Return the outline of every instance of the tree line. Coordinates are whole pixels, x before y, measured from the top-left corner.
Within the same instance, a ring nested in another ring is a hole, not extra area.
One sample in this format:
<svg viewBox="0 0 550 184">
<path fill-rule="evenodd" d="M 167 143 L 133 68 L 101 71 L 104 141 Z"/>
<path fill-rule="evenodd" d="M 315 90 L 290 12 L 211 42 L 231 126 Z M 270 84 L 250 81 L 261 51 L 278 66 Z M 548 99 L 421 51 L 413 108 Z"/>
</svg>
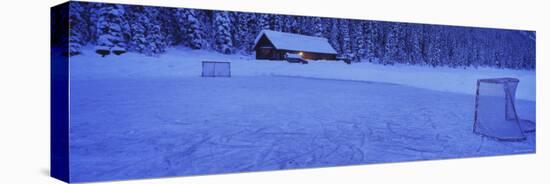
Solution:
<svg viewBox="0 0 550 184">
<path fill-rule="evenodd" d="M 168 47 L 180 45 L 194 49 L 205 49 L 212 50 L 225 54 L 253 54 L 253 42 L 258 33 L 265 29 L 327 38 L 332 46 L 336 49 L 341 57 L 348 58 L 355 62 L 371 62 L 389 65 L 397 63 L 418 65 L 459 67 L 470 66 L 487 66 L 499 68 L 522 69 L 535 69 L 535 33 L 530 31 L 450 26 L 347 19 L 239 12 L 127 5 L 99 3 L 71 2 L 69 14 L 70 35 L 69 40 L 69 55 L 79 55 L 84 45 L 94 45 L 97 53 L 104 56 L 111 54 L 119 55 L 129 51 L 152 56 L 164 53 Z"/>
</svg>

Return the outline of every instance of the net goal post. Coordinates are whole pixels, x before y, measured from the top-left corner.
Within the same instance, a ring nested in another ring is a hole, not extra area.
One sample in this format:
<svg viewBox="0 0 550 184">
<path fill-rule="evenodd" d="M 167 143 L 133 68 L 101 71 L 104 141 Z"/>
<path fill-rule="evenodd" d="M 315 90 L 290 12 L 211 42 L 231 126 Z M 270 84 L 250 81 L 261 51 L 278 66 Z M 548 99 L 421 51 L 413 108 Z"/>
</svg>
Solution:
<svg viewBox="0 0 550 184">
<path fill-rule="evenodd" d="M 495 78 L 491 79 L 479 79 L 477 83 L 473 131 L 474 133 L 499 140 L 508 141 L 521 141 L 526 139 L 525 133 L 534 132 L 535 128 L 534 122 L 527 120 L 522 120 L 518 115 L 515 103 L 516 103 L 516 99 L 515 95 L 519 80 L 514 78 Z"/>
<path fill-rule="evenodd" d="M 201 76 L 204 77 L 231 77 L 231 63 L 229 62 L 215 61 L 202 61 L 202 72 Z"/>
</svg>

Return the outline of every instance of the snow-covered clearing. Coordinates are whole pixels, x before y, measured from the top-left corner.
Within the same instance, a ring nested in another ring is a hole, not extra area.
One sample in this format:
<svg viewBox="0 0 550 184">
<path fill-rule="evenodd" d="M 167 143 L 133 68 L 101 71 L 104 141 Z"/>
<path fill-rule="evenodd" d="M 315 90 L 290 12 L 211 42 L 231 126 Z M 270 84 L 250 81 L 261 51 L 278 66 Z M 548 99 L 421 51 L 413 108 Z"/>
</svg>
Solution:
<svg viewBox="0 0 550 184">
<path fill-rule="evenodd" d="M 518 77 L 525 83 L 534 82 L 534 72 L 490 69 L 471 70 L 453 69 L 436 69 L 406 66 L 385 67 L 371 64 L 346 65 L 342 63 L 315 62 L 305 65 L 271 61 L 257 61 L 235 56 L 215 55 L 202 51 L 173 52 L 156 58 L 129 53 L 123 56 L 101 58 L 92 53 L 71 58 L 71 176 L 74 181 L 88 181 L 216 173 L 390 162 L 525 153 L 535 153 L 535 133 L 528 134 L 527 140 L 522 142 L 501 142 L 481 137 L 472 133 L 474 97 L 469 85 L 476 76 L 491 77 L 502 74 Z M 201 60 L 222 60 L 232 62 L 232 78 L 200 78 L 200 64 Z M 535 101 L 517 100 L 517 108 L 522 118 L 535 120 Z M 530 98 L 530 89 L 520 83 L 519 92 Z M 424 81 L 405 85 L 395 85 L 417 80 Z M 459 78 L 464 82 L 445 81 Z M 448 86 L 433 90 L 439 85 Z M 328 80 L 313 79 L 308 77 L 323 78 Z"/>
<path fill-rule="evenodd" d="M 108 56 L 103 58 L 88 48 L 83 51 L 84 56 L 71 57 L 71 70 L 73 79 L 88 78 L 88 79 L 109 78 L 147 78 L 168 77 L 201 76 L 201 61 L 225 61 L 232 62 L 231 71 L 233 76 L 256 76 L 275 75 L 352 80 L 391 83 L 439 91 L 466 94 L 474 94 L 477 79 L 485 78 L 514 77 L 520 80 L 516 96 L 520 99 L 535 101 L 536 93 L 535 71 L 486 68 L 454 68 L 442 67 L 434 68 L 425 66 L 409 65 L 401 65 L 387 66 L 365 62 L 348 65 L 342 62 L 324 61 L 314 61 L 304 65 L 277 61 L 261 60 L 255 60 L 253 56 L 225 55 L 209 51 L 199 50 L 190 50 L 186 48 L 170 48 L 167 53 L 157 57 L 148 57 L 135 53 L 128 53 L 121 56 Z"/>
</svg>

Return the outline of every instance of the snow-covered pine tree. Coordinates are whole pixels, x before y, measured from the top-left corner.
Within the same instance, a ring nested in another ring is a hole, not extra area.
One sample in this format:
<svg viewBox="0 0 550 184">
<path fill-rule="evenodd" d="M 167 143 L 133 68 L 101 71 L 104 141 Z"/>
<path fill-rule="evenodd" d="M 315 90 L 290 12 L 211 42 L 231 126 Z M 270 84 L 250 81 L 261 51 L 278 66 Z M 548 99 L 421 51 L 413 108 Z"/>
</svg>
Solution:
<svg viewBox="0 0 550 184">
<path fill-rule="evenodd" d="M 96 52 L 104 57 L 112 52 L 118 55 L 126 52 L 126 46 L 123 34 L 123 32 L 127 32 L 125 25 L 126 25 L 123 18 L 124 14 L 124 8 L 122 5 L 114 4 L 102 4 L 98 11 L 97 30 L 98 38 L 96 46 Z"/>
<path fill-rule="evenodd" d="M 180 32 L 177 19 L 176 13 L 177 9 L 174 8 L 156 7 L 158 11 L 158 15 L 156 18 L 159 22 L 159 23 L 164 41 L 164 45 L 169 46 L 178 44 L 178 39 L 180 36 Z"/>
<path fill-rule="evenodd" d="M 442 45 L 441 32 L 439 28 L 433 25 L 430 25 L 429 34 L 428 36 L 430 37 L 429 42 L 427 58 L 429 64 L 434 67 L 442 65 L 441 64 L 441 51 Z"/>
<path fill-rule="evenodd" d="M 422 29 L 421 25 L 412 25 L 408 27 L 410 30 L 411 51 L 409 59 L 412 65 L 413 64 L 421 63 L 422 57 L 422 48 L 421 50 L 422 42 L 421 44 L 422 38 Z"/>
<path fill-rule="evenodd" d="M 101 3 L 91 3 L 86 6 L 88 8 L 87 11 L 89 14 L 88 20 L 86 20 L 89 27 L 88 26 L 89 38 L 89 43 L 94 44 L 92 45 L 97 45 L 98 35 L 97 31 L 98 31 L 97 27 L 97 23 L 99 19 L 99 9 L 105 4 Z"/>
<path fill-rule="evenodd" d="M 277 31 L 283 31 L 284 24 L 284 20 L 282 19 L 284 19 L 283 15 L 280 15 L 276 14 L 278 15 L 273 15 L 271 18 L 271 26 L 272 30 Z"/>
<path fill-rule="evenodd" d="M 455 68 L 461 65 L 461 59 L 458 54 L 458 50 L 460 46 L 459 41 L 457 36 L 454 36 L 461 34 L 457 31 L 456 27 L 447 27 L 447 32 L 445 35 L 446 39 L 444 48 L 445 52 L 444 51 L 445 56 L 444 59 L 447 63 L 448 66 Z"/>
<path fill-rule="evenodd" d="M 472 33 L 472 29 L 474 28 L 467 28 L 467 30 L 464 30 L 464 36 L 462 36 L 462 37 L 464 41 L 464 45 L 463 49 L 461 49 L 465 56 L 463 57 L 465 58 L 463 67 L 464 66 L 468 66 L 466 67 L 473 66 L 474 66 L 475 53 L 476 53 L 472 44 L 474 38 Z"/>
<path fill-rule="evenodd" d="M 298 16 L 296 19 L 297 23 L 296 29 L 294 31 L 295 33 L 305 35 L 311 36 L 313 32 L 313 25 L 312 25 L 309 17 L 302 16 Z"/>
<path fill-rule="evenodd" d="M 206 44 L 204 39 L 205 35 L 204 29 L 202 24 L 199 20 L 195 9 L 177 9 L 176 14 L 178 25 L 180 32 L 182 40 L 181 41 L 187 46 L 193 49 L 200 49 L 205 48 Z"/>
<path fill-rule="evenodd" d="M 247 28 L 245 32 L 241 33 L 244 37 L 244 41 L 247 44 L 242 46 L 244 50 L 247 50 L 251 52 L 253 51 L 254 42 L 256 37 L 260 32 L 256 29 L 257 25 L 256 17 L 257 15 L 256 14 L 248 13 L 245 19 L 247 20 L 246 26 L 245 27 Z"/>
<path fill-rule="evenodd" d="M 477 67 L 481 65 L 481 60 L 482 56 L 481 55 L 481 51 L 482 47 L 478 44 L 481 40 L 479 37 L 477 29 L 472 28 L 469 34 L 471 38 L 469 45 L 471 52 L 470 50 L 471 55 L 470 57 L 471 65 L 477 68 Z"/>
<path fill-rule="evenodd" d="M 289 32 L 294 33 L 300 34 L 301 28 L 299 22 L 299 18 L 301 17 L 297 16 L 291 16 L 294 18 L 289 19 L 290 22 L 288 23 L 290 27 L 290 28 Z"/>
<path fill-rule="evenodd" d="M 231 29 L 230 31 L 231 25 L 230 27 L 231 22 L 230 21 L 228 12 L 224 11 L 215 11 L 214 14 L 213 26 L 215 33 L 215 46 L 216 50 L 222 53 L 226 54 L 230 54 L 232 53 L 233 45 L 231 37 Z"/>
<path fill-rule="evenodd" d="M 410 40 L 407 36 L 406 32 L 403 30 L 406 29 L 406 24 L 404 23 L 395 23 L 396 25 L 395 24 L 396 29 L 398 42 L 397 43 L 397 50 L 396 57 L 394 61 L 397 63 L 407 63 L 408 55 L 411 52 L 408 52 L 407 46 L 408 46 L 407 42 L 410 42 Z"/>
<path fill-rule="evenodd" d="M 495 64 L 497 68 L 503 68 L 507 66 L 508 64 L 508 58 L 506 53 L 506 43 L 503 43 L 501 42 L 505 42 L 500 38 L 499 37 L 503 35 L 501 35 L 497 37 L 497 44 L 498 42 L 502 43 L 497 45 L 501 45 L 495 48 Z"/>
<path fill-rule="evenodd" d="M 271 29 L 270 24 L 270 16 L 269 14 L 259 13 L 256 15 L 257 21 L 257 30 L 258 32 L 264 30 L 269 30 Z"/>
<path fill-rule="evenodd" d="M 235 17 L 234 19 L 233 36 L 233 44 L 235 49 L 237 49 L 246 54 L 249 54 L 252 49 L 254 39 L 257 34 L 254 14 L 248 13 L 235 12 L 233 15 Z"/>
<path fill-rule="evenodd" d="M 400 63 L 410 64 L 414 64 L 414 61 L 412 60 L 413 56 L 413 51 L 412 53 L 413 48 L 413 44 L 412 25 L 410 24 L 405 23 L 401 23 L 401 35 L 400 44 L 402 44 L 401 49 L 402 53 L 401 54 Z"/>
<path fill-rule="evenodd" d="M 148 55 L 157 55 L 164 52 L 167 46 L 164 33 L 163 33 L 161 25 L 161 20 L 159 19 L 160 15 L 160 11 L 159 7 L 149 7 L 149 6 L 144 8 L 144 11 L 150 22 L 148 23 L 144 23 L 146 24 L 147 32 L 145 36 L 145 40 L 146 38 L 148 45 L 147 43 L 148 52 L 145 53 Z"/>
<path fill-rule="evenodd" d="M 165 52 L 166 47 L 166 43 L 162 40 L 164 40 L 164 36 L 161 31 L 161 26 L 159 25 L 153 25 L 148 29 L 149 33 L 147 35 L 146 40 L 149 42 L 148 47 L 150 51 L 149 55 L 157 55 L 161 53 Z"/>
<path fill-rule="evenodd" d="M 372 62 L 376 60 L 377 45 L 376 43 L 378 35 L 378 29 L 375 21 L 368 21 L 364 32 L 366 33 L 365 39 L 366 39 L 365 47 L 365 51 L 364 58 L 365 58 L 370 62 Z"/>
<path fill-rule="evenodd" d="M 148 52 L 146 36 L 147 30 L 146 26 L 149 21 L 149 17 L 144 13 L 144 7 L 140 6 L 133 6 L 128 8 L 128 13 L 126 13 L 126 19 L 128 20 L 129 24 L 130 37 L 128 46 L 129 50 L 141 53 L 145 53 Z"/>
<path fill-rule="evenodd" d="M 232 37 L 232 41 L 234 48 L 235 52 L 239 52 L 243 50 L 244 44 L 245 41 L 246 43 L 244 32 L 246 32 L 247 27 L 246 26 L 247 22 L 248 22 L 245 17 L 246 17 L 246 13 L 238 12 L 231 12 L 230 15 L 231 21 L 234 25 L 231 29 L 233 32 Z M 235 26 L 235 24 L 237 25 L 239 26 Z"/>
<path fill-rule="evenodd" d="M 487 42 L 488 41 L 486 37 L 488 37 L 489 36 L 485 30 L 476 30 L 476 33 L 477 31 L 479 41 L 475 44 L 479 51 L 479 59 L 478 57 L 479 65 L 482 66 L 490 66 L 491 61 L 491 57 L 492 57 L 490 53 L 489 46 Z"/>
<path fill-rule="evenodd" d="M 338 39 L 342 56 L 348 59 L 352 59 L 354 57 L 352 52 L 351 49 L 351 43 L 349 27 L 349 20 L 345 19 L 341 19 L 338 21 L 339 29 L 339 39 Z"/>
<path fill-rule="evenodd" d="M 395 23 L 389 23 L 389 28 L 385 36 L 385 44 L 383 61 L 382 61 L 384 65 L 390 64 L 394 64 L 396 59 L 398 58 L 399 50 L 399 29 L 397 24 Z"/>
<path fill-rule="evenodd" d="M 87 28 L 85 24 L 86 22 L 82 16 L 84 12 L 84 8 L 81 3 L 77 2 L 71 2 L 69 6 L 69 28 L 70 32 L 69 39 L 69 56 L 77 55 L 81 53 L 81 47 L 85 44 L 85 40 L 84 36 L 86 35 L 85 30 L 86 32 Z"/>
<path fill-rule="evenodd" d="M 322 37 L 326 38 L 330 38 L 331 36 L 332 27 L 331 20 L 330 18 L 321 18 L 321 23 L 323 28 Z"/>
<path fill-rule="evenodd" d="M 313 29 L 311 34 L 313 35 L 311 36 L 323 37 L 324 29 L 323 23 L 320 17 L 313 17 L 312 20 L 312 29 Z"/>
<path fill-rule="evenodd" d="M 283 17 L 283 30 L 281 31 L 286 32 L 292 32 L 293 28 L 294 30 L 295 23 L 296 23 L 294 19 L 295 19 L 295 17 L 290 15 L 282 15 Z"/>
<path fill-rule="evenodd" d="M 166 41 L 159 18 L 160 10 L 156 7 L 131 6 L 127 8 L 129 10 L 126 14 L 126 19 L 128 20 L 129 28 L 129 44 L 128 46 L 129 50 L 138 52 L 150 56 L 157 55 L 164 52 L 167 45 L 173 41 Z"/>
<path fill-rule="evenodd" d="M 517 68 L 531 69 L 535 69 L 535 57 L 536 33 L 534 32 L 521 31 L 519 34 L 508 33 L 511 38 L 509 39 L 513 39 L 513 43 L 519 43 L 517 44 L 513 44 L 510 49 L 514 50 L 513 54 L 512 59 L 514 63 L 511 64 L 512 68 L 519 69 Z"/>
<path fill-rule="evenodd" d="M 517 62 L 519 63 L 523 62 L 521 59 L 521 57 L 517 57 L 521 55 L 519 54 L 513 54 L 514 52 L 519 50 L 520 49 L 516 46 L 521 44 L 503 44 L 506 45 L 503 49 L 502 53 L 503 53 L 505 61 L 506 61 L 505 68 L 509 68 L 518 69 L 513 65 Z M 512 36 L 511 31 L 510 31 L 505 34 L 505 42 L 509 42 L 508 43 L 516 41 L 518 42 L 522 42 L 520 40 L 516 40 L 515 37 Z"/>
<path fill-rule="evenodd" d="M 364 57 L 365 53 L 365 42 L 364 27 L 365 21 L 361 21 L 353 20 L 350 23 L 351 29 L 350 36 L 352 40 L 351 41 L 351 49 L 354 57 L 352 58 L 355 62 L 359 62 Z"/>
<path fill-rule="evenodd" d="M 501 49 L 502 55 L 504 62 L 504 68 L 513 68 L 513 65 L 514 61 L 518 61 L 515 57 L 514 59 L 514 54 L 511 53 L 513 53 L 515 48 L 513 45 L 507 44 L 503 44 L 504 47 Z M 508 35 L 506 35 L 504 41 L 505 42 L 507 42 L 511 40 Z M 522 60 L 518 60 L 520 61 Z"/>
<path fill-rule="evenodd" d="M 213 26 L 213 14 L 211 11 L 205 10 L 195 10 L 196 17 L 201 24 L 202 33 L 203 47 L 200 49 L 214 49 L 214 36 L 215 34 Z"/>
<path fill-rule="evenodd" d="M 331 19 L 330 22 L 331 22 L 330 26 L 330 33 L 329 42 L 336 51 L 340 54 L 342 53 L 341 46 L 340 48 L 339 36 L 338 19 Z"/>
</svg>

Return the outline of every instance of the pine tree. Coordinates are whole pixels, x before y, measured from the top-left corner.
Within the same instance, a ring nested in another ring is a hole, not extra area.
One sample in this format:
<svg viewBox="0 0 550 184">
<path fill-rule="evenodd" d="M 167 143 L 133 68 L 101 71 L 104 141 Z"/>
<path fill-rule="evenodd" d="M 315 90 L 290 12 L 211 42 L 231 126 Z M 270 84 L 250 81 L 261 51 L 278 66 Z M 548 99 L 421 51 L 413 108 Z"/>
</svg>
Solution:
<svg viewBox="0 0 550 184">
<path fill-rule="evenodd" d="M 142 6 L 136 6 L 134 7 L 130 7 L 126 17 L 129 22 L 130 36 L 129 45 L 128 43 L 129 50 L 141 53 L 146 53 L 148 49 L 147 47 L 148 43 L 147 44 L 146 36 L 147 30 L 146 25 L 150 22 L 148 17 L 145 13 Z"/>
<path fill-rule="evenodd" d="M 81 3 L 77 2 L 71 2 L 69 6 L 69 28 L 70 32 L 69 41 L 69 54 L 70 56 L 77 55 L 81 53 L 81 48 L 85 43 L 85 38 L 84 38 L 86 35 L 85 31 L 87 30 L 85 23 L 86 23 L 82 15 L 84 12 L 84 8 Z"/>
<path fill-rule="evenodd" d="M 351 49 L 354 57 L 353 59 L 354 61 L 358 62 L 364 57 L 365 53 L 365 45 L 364 26 L 365 22 L 363 21 L 352 21 L 350 22 L 351 30 L 350 35 L 352 40 Z"/>
<path fill-rule="evenodd" d="M 96 53 L 105 56 L 112 52 L 118 55 L 126 52 L 126 46 L 125 41 L 123 36 L 123 32 L 126 32 L 125 27 L 125 23 L 123 18 L 124 14 L 124 9 L 122 5 L 109 4 L 105 4 L 99 8 L 97 27 L 98 41 L 97 39 Z"/>
<path fill-rule="evenodd" d="M 455 68 L 461 65 L 461 58 L 459 58 L 458 51 L 460 45 L 456 35 L 460 35 L 459 34 L 454 27 L 447 27 L 447 32 L 445 35 L 445 42 L 444 51 L 445 49 L 444 55 L 445 53 L 444 61 L 447 61 L 447 65 L 451 67 Z"/>
<path fill-rule="evenodd" d="M 420 26 L 415 25 L 410 27 L 411 36 L 410 41 L 411 39 L 411 45 L 410 62 L 413 64 L 421 63 L 422 57 L 422 51 L 421 47 L 422 45 L 421 41 L 422 31 Z"/>
<path fill-rule="evenodd" d="M 283 15 L 273 15 L 271 19 L 271 26 L 272 30 L 277 31 L 283 31 L 284 24 Z"/>
<path fill-rule="evenodd" d="M 224 11 L 216 11 L 214 14 L 214 20 L 213 24 L 215 33 L 215 46 L 218 51 L 225 54 L 230 54 L 234 51 L 232 51 L 233 45 L 231 37 L 230 22 L 228 12 Z"/>
<path fill-rule="evenodd" d="M 365 47 L 366 45 L 364 56 L 369 62 L 371 62 L 375 61 L 377 48 L 376 39 L 378 37 L 378 33 L 377 29 L 376 22 L 372 21 L 368 21 L 368 23 L 366 25 L 366 30 L 365 28 L 366 36 L 366 40 Z"/>
<path fill-rule="evenodd" d="M 171 8 L 155 7 L 158 11 L 156 19 L 159 23 L 161 31 L 160 31 L 163 38 L 163 43 L 166 47 L 169 46 L 178 44 L 180 40 L 178 40 L 180 37 L 180 30 L 178 24 L 178 17 L 174 15 L 176 15 L 177 9 Z M 195 10 L 193 9 L 189 9 L 193 11 Z"/>
<path fill-rule="evenodd" d="M 165 52 L 166 47 L 168 44 L 165 40 L 165 34 L 162 30 L 162 25 L 160 17 L 161 17 L 160 13 L 160 9 L 157 7 L 145 7 L 145 12 L 148 17 L 150 17 L 150 22 L 148 26 L 147 25 L 147 30 L 146 39 L 148 43 L 148 47 L 149 53 L 145 54 L 152 55 L 157 55 L 161 53 Z"/>
<path fill-rule="evenodd" d="M 312 17 L 312 25 L 313 29 L 311 34 L 313 35 L 311 36 L 323 37 L 324 29 L 322 19 L 318 17 L 314 17 L 313 19 Z"/>
<path fill-rule="evenodd" d="M 408 52 L 407 46 L 411 44 L 407 44 L 407 42 L 411 43 L 410 42 L 405 31 L 404 31 L 406 24 L 402 23 L 395 23 L 397 40 L 397 53 L 396 53 L 394 61 L 397 63 L 402 63 L 402 64 L 407 62 L 408 54 L 411 52 Z"/>
<path fill-rule="evenodd" d="M 338 53 L 342 53 L 341 46 L 340 48 L 339 36 L 338 19 L 332 19 L 331 21 L 331 25 L 329 41 L 332 46 Z"/>
<path fill-rule="evenodd" d="M 342 53 L 343 56 L 348 59 L 352 59 L 354 57 L 352 52 L 351 49 L 351 43 L 349 27 L 349 21 L 346 19 L 342 19 L 338 21 L 339 23 L 339 30 L 340 32 L 339 37 L 339 41 Z"/>
<path fill-rule="evenodd" d="M 301 30 L 299 23 L 299 17 L 297 16 L 291 16 L 294 18 L 290 19 L 289 18 L 290 22 L 288 23 L 290 27 L 290 28 L 289 32 L 299 34 Z"/>
<path fill-rule="evenodd" d="M 97 45 L 98 38 L 98 34 L 97 31 L 98 31 L 97 27 L 97 23 L 99 19 L 99 9 L 105 4 L 101 3 L 91 3 L 87 6 L 88 8 L 89 16 L 89 20 L 87 20 L 89 28 L 88 27 L 90 43 L 96 45 Z"/>
<path fill-rule="evenodd" d="M 312 22 L 311 22 L 309 17 L 302 16 L 298 16 L 296 20 L 297 22 L 297 26 L 295 32 L 295 33 L 309 36 L 313 35 L 313 27 L 314 29 Z"/>
<path fill-rule="evenodd" d="M 297 23 L 295 19 L 295 16 L 285 15 L 281 15 L 285 18 L 282 19 L 284 20 L 283 29 L 282 31 L 285 32 L 293 32 L 293 31 L 297 25 Z"/>
<path fill-rule="evenodd" d="M 258 32 L 264 30 L 270 30 L 270 19 L 269 21 L 270 16 L 269 14 L 265 14 L 261 13 L 262 14 L 257 14 L 257 30 Z"/>
<path fill-rule="evenodd" d="M 391 24 L 388 31 L 385 36 L 386 40 L 385 41 L 385 45 L 383 63 L 385 65 L 389 64 L 393 64 L 398 57 L 399 51 L 399 47 L 398 49 L 399 43 L 399 36 L 398 25 L 395 23 L 389 23 Z"/>
<path fill-rule="evenodd" d="M 204 29 L 202 23 L 198 20 L 196 10 L 192 9 L 177 9 L 176 12 L 177 21 L 179 25 L 179 31 L 181 35 L 183 44 L 193 49 L 200 49 L 205 48 L 206 45 L 204 37 L 205 37 Z"/>
<path fill-rule="evenodd" d="M 254 14 L 246 13 L 239 13 L 234 13 L 235 19 L 235 23 L 232 25 L 236 25 L 233 29 L 234 32 L 233 37 L 233 43 L 235 48 L 247 54 L 252 50 L 253 42 L 257 34 Z"/>
<path fill-rule="evenodd" d="M 162 24 L 160 18 L 160 8 L 154 7 L 132 6 L 134 7 L 128 7 L 128 13 L 126 13 L 126 18 L 128 21 L 130 33 L 128 46 L 129 50 L 138 52 L 150 56 L 158 55 L 164 52 L 167 45 L 173 41 L 166 41 L 165 33 L 162 29 Z"/>
<path fill-rule="evenodd" d="M 428 63 L 434 67 L 442 65 L 441 64 L 441 49 L 442 45 L 441 42 L 442 42 L 440 29 L 439 29 L 435 26 L 430 26 L 431 28 L 431 32 L 429 36 L 430 36 L 428 52 Z"/>
<path fill-rule="evenodd" d="M 150 51 L 149 55 L 157 55 L 161 53 L 165 52 L 166 44 L 166 43 L 162 41 L 164 38 L 163 34 L 161 32 L 161 26 L 159 25 L 152 25 L 149 29 L 150 32 L 148 33 L 146 39 L 147 39 L 149 44 L 148 47 Z"/>
<path fill-rule="evenodd" d="M 331 37 L 331 33 L 332 29 L 331 19 L 327 18 L 321 18 L 321 23 L 323 28 L 322 37 L 326 38 L 330 38 Z"/>
</svg>

